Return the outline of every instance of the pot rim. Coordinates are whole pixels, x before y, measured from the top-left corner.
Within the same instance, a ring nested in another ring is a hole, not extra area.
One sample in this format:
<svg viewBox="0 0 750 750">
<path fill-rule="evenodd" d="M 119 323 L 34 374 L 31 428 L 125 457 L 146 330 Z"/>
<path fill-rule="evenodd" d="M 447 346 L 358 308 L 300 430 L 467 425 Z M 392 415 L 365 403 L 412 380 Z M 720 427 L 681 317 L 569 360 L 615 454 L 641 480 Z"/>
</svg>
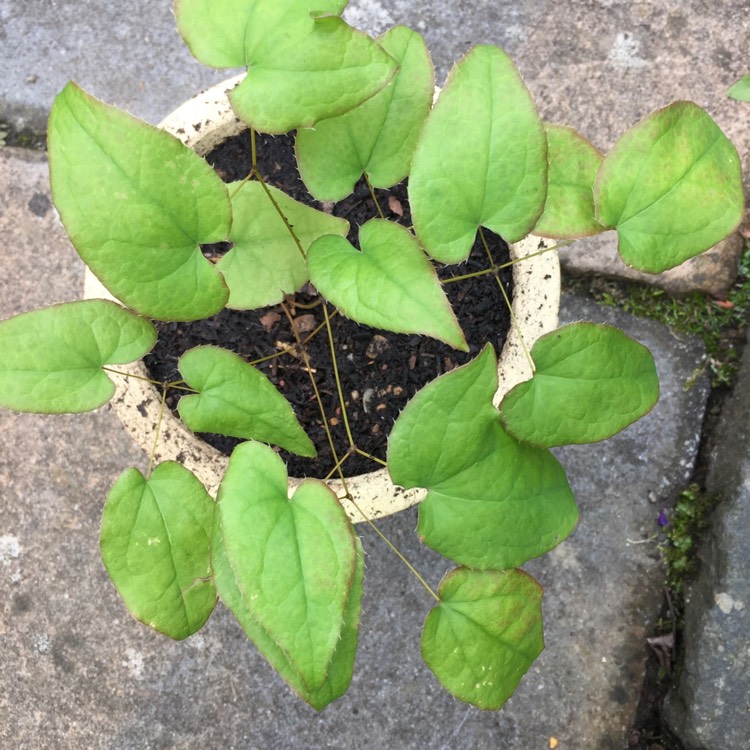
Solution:
<svg viewBox="0 0 750 750">
<path fill-rule="evenodd" d="M 195 474 L 214 498 L 229 458 L 198 438 L 168 409 L 163 409 L 161 396 L 153 385 L 142 379 L 148 377 L 143 362 L 139 361 L 119 369 L 138 378 L 118 378 L 111 407 L 131 436 L 155 462 L 177 460 Z M 505 393 L 518 383 L 529 379 L 532 374 L 528 353 L 536 339 L 557 327 L 560 296 L 560 268 L 557 251 L 550 251 L 513 265 L 514 293 L 512 303 L 512 325 L 498 360 L 499 386 L 494 399 L 496 406 Z M 202 156 L 227 139 L 245 130 L 249 126 L 235 117 L 226 94 L 243 79 L 244 73 L 215 85 L 195 96 L 170 113 L 159 125 Z M 392 483 L 386 469 L 382 468 L 373 472 L 346 478 L 346 490 L 340 479 L 327 480 L 326 484 L 334 491 L 351 519 L 356 523 L 387 516 L 416 504 L 424 498 L 426 491 L 420 488 L 407 490 Z M 510 246 L 511 259 L 516 260 L 553 245 L 553 241 L 532 235 Z M 115 299 L 87 267 L 84 284 L 84 298 Z M 289 490 L 295 489 L 303 479 L 289 477 Z"/>
</svg>

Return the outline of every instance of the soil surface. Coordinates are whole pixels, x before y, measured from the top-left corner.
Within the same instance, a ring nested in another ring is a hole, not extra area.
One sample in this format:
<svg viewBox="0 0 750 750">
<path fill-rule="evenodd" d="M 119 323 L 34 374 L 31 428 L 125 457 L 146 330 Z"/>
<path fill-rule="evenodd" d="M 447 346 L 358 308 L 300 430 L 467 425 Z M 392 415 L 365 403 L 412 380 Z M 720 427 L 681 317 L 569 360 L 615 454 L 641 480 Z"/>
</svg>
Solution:
<svg viewBox="0 0 750 750">
<path fill-rule="evenodd" d="M 336 464 L 326 434 L 326 423 L 339 460 L 351 449 L 344 422 L 344 409 L 358 450 L 385 460 L 388 433 L 409 398 L 434 378 L 474 358 L 488 341 L 500 352 L 510 326 L 509 314 L 495 275 L 487 274 L 443 285 L 470 346 L 469 353 L 459 352 L 436 340 L 424 336 L 399 334 L 362 326 L 338 314 L 328 305 L 345 408 L 340 403 L 325 327 L 324 301 L 309 283 L 297 294 L 288 296 L 283 305 L 248 311 L 224 310 L 213 318 L 189 323 L 157 323 L 160 340 L 144 361 L 152 376 L 159 381 L 179 380 L 176 362 L 183 353 L 194 346 L 209 344 L 231 349 L 251 363 L 270 357 L 257 365 L 293 405 L 295 413 L 319 452 L 315 460 L 280 451 L 291 476 L 325 477 Z M 359 182 L 352 195 L 334 205 L 317 203 L 308 193 L 297 172 L 291 136 L 256 136 L 258 167 L 265 180 L 297 199 L 350 221 L 349 241 L 356 247 L 358 227 L 377 215 L 377 209 L 365 180 Z M 243 179 L 251 170 L 251 149 L 248 131 L 224 143 L 206 158 L 226 182 Z M 411 226 L 406 183 L 387 190 L 374 191 L 386 219 Z M 468 260 L 460 265 L 436 267 L 441 280 L 489 268 L 487 253 L 479 237 Z M 378 468 L 374 461 L 355 452 L 343 463 L 344 474 L 351 477 Z M 507 244 L 486 229 L 484 235 L 496 264 L 509 260 Z M 201 435 L 208 442 L 228 455 L 240 441 L 219 435 Z M 325 413 L 325 422 L 289 317 L 304 345 Z M 229 249 L 227 243 L 203 247 L 206 257 L 218 257 Z M 512 299 L 512 274 L 509 267 L 499 273 L 508 297 Z M 175 410 L 181 392 L 175 389 L 168 394 L 168 405 Z"/>
</svg>

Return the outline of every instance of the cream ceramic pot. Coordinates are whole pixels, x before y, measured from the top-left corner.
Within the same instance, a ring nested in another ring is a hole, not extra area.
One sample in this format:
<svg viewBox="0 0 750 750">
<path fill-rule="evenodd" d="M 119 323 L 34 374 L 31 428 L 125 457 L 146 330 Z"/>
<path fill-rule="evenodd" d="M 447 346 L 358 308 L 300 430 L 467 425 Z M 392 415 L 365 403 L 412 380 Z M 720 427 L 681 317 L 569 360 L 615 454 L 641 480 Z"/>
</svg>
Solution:
<svg viewBox="0 0 750 750">
<path fill-rule="evenodd" d="M 532 376 L 527 353 L 537 338 L 557 326 L 560 294 L 560 273 L 558 257 L 555 251 L 534 255 L 552 244 L 549 240 L 531 236 L 510 247 L 513 260 L 533 256 L 513 266 L 514 293 L 512 302 L 513 324 L 499 358 L 499 386 L 495 399 L 496 405 L 510 388 Z M 116 414 L 138 444 L 157 462 L 174 459 L 193 472 L 214 497 L 226 468 L 228 457 L 198 438 L 167 409 L 161 410 L 161 395 L 154 386 L 142 379 L 116 377 L 116 394 L 110 403 Z M 158 125 L 201 155 L 207 154 L 222 142 L 248 128 L 233 113 L 225 94 L 243 79 L 241 75 L 216 85 L 183 104 Z M 370 473 L 346 478 L 346 487 L 355 503 L 350 502 L 340 479 L 327 482 L 338 497 L 354 522 L 365 520 L 357 507 L 370 519 L 380 518 L 412 506 L 424 497 L 424 489 L 406 490 L 393 484 L 386 470 L 382 469 Z M 113 298 L 92 273 L 87 270 L 84 294 L 86 298 Z M 139 362 L 118 369 L 143 378 L 148 377 L 143 362 Z M 290 492 L 302 480 L 290 478 Z M 154 446 L 158 429 L 158 443 Z"/>
</svg>

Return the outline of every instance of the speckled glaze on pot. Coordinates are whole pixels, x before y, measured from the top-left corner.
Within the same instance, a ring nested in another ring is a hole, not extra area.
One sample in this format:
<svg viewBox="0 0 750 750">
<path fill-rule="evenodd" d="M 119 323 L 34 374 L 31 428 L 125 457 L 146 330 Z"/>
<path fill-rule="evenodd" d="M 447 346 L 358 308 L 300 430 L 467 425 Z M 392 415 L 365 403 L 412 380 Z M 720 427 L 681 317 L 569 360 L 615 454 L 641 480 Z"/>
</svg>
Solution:
<svg viewBox="0 0 750 750">
<path fill-rule="evenodd" d="M 557 324 L 560 295 L 560 274 L 558 257 L 555 251 L 534 255 L 554 243 L 549 240 L 531 236 L 511 246 L 511 256 L 515 261 L 530 255 L 528 260 L 514 265 L 513 324 L 499 359 L 499 387 L 494 400 L 497 405 L 505 392 L 532 376 L 528 351 L 539 336 L 554 329 Z M 195 474 L 211 494 L 215 496 L 229 458 L 201 440 L 167 409 L 162 409 L 161 396 L 155 387 L 144 380 L 135 378 L 116 378 L 116 393 L 111 402 L 112 408 L 134 439 L 157 463 L 166 460 L 178 461 Z M 234 115 L 226 94 L 244 78 L 243 73 L 214 86 L 183 104 L 160 123 L 159 127 L 174 135 L 200 155 L 205 155 L 225 140 L 245 130 L 247 126 Z M 354 522 L 384 517 L 414 505 L 425 496 L 423 489 L 406 490 L 393 484 L 384 468 L 370 473 L 347 478 L 346 485 L 353 502 L 348 497 L 340 479 L 327 482 Z M 84 291 L 85 298 L 113 298 L 92 273 L 87 270 Z M 148 377 L 142 361 L 119 369 L 144 378 Z M 300 479 L 290 478 L 290 492 L 300 483 Z M 158 444 L 154 447 L 158 429 Z"/>
</svg>

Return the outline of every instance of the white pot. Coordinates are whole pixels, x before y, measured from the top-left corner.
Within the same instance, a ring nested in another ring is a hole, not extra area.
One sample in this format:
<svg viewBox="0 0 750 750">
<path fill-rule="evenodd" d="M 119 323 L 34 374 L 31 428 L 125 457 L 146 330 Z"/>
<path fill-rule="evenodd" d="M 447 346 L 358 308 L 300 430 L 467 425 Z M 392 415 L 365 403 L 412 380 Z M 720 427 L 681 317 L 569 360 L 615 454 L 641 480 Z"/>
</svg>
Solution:
<svg viewBox="0 0 750 750">
<path fill-rule="evenodd" d="M 135 440 L 155 461 L 176 460 L 192 471 L 214 497 L 225 471 L 229 458 L 198 438 L 166 408 L 161 415 L 161 395 L 153 385 L 140 378 L 115 378 L 117 391 L 110 405 Z M 514 293 L 512 304 L 514 322 L 499 358 L 499 387 L 495 399 L 496 405 L 510 388 L 532 376 L 526 353 L 539 336 L 557 327 L 560 291 L 560 272 L 557 252 L 551 251 L 513 265 Z M 222 142 L 246 129 L 247 125 L 236 118 L 225 95 L 243 78 L 242 74 L 214 86 L 183 104 L 162 121 L 159 126 L 174 135 L 200 155 L 205 155 Z M 406 490 L 393 484 L 384 468 L 367 474 L 347 478 L 346 484 L 358 507 L 370 519 L 386 516 L 414 505 L 424 497 L 424 489 Z M 548 240 L 532 236 L 510 247 L 512 259 L 522 258 L 554 243 Z M 92 273 L 87 270 L 84 293 L 85 298 L 113 298 Z M 353 521 L 360 522 L 365 519 L 347 498 L 341 480 L 332 480 L 327 483 L 336 492 Z M 143 362 L 138 362 L 119 369 L 141 377 L 148 377 Z M 290 489 L 302 481 L 290 478 Z M 154 444 L 159 424 L 159 438 L 155 450 Z"/>
</svg>

